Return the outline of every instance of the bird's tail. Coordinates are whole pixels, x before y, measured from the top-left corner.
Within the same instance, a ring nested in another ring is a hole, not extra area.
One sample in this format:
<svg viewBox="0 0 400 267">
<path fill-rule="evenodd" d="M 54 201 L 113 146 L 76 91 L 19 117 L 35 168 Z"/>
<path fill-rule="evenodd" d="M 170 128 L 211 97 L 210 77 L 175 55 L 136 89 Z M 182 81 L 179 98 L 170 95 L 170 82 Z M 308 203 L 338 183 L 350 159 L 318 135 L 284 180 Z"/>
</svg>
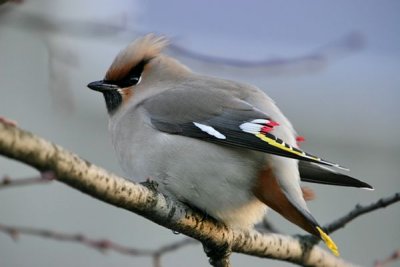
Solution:
<svg viewBox="0 0 400 267">
<path fill-rule="evenodd" d="M 326 246 L 331 250 L 334 255 L 338 256 L 339 254 L 338 248 L 334 242 L 318 223 L 307 209 L 303 207 L 281 188 L 273 174 L 271 169 L 267 169 L 261 174 L 257 184 L 256 185 L 254 191 L 255 196 L 261 201 L 274 210 L 279 213 L 288 220 L 297 225 L 306 231 L 318 237 L 325 242 Z"/>
<path fill-rule="evenodd" d="M 299 161 L 299 169 L 301 180 L 305 182 L 317 183 L 322 184 L 342 186 L 361 188 L 370 190 L 374 190 L 372 186 L 364 182 L 350 176 L 342 174 L 331 169 L 327 167 L 316 164 L 311 162 Z"/>
</svg>

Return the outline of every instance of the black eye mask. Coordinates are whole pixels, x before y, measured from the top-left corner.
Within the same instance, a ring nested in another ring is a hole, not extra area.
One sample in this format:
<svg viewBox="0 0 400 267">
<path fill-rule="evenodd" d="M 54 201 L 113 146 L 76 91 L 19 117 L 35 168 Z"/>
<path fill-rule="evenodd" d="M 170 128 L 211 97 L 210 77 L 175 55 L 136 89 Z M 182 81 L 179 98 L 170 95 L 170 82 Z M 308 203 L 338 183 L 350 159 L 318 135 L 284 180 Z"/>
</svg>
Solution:
<svg viewBox="0 0 400 267">
<path fill-rule="evenodd" d="M 151 59 L 144 59 L 141 61 L 132 68 L 126 76 L 119 80 L 115 81 L 105 81 L 105 82 L 117 85 L 121 88 L 125 88 L 128 87 L 133 86 L 139 83 L 144 67 L 150 60 Z"/>
</svg>

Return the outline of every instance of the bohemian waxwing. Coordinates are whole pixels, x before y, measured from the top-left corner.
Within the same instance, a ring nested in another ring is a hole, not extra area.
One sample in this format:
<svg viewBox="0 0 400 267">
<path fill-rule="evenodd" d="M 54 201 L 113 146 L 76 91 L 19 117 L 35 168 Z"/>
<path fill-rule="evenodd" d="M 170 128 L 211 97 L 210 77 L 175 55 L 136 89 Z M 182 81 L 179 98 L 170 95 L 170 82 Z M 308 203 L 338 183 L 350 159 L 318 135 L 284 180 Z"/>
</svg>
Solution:
<svg viewBox="0 0 400 267">
<path fill-rule="evenodd" d="M 178 200 L 200 209 L 209 215 L 231 227 L 250 228 L 262 219 L 268 206 L 308 232 L 322 239 L 334 254 L 338 255 L 337 247 L 312 216 L 306 205 L 300 185 L 300 177 L 303 181 L 373 189 L 370 185 L 348 176 L 341 174 L 322 165 L 340 168 L 340 166 L 299 150 L 296 141 L 296 134 L 290 122 L 282 113 L 271 98 L 254 86 L 197 74 L 176 60 L 161 53 L 167 43 L 166 39 L 150 34 L 132 43 L 119 53 L 108 70 L 103 80 L 90 83 L 89 88 L 103 93 L 110 118 L 109 125 L 112 141 L 123 169 L 132 179 L 144 180 L 149 177 L 157 182 L 158 190 Z"/>
</svg>

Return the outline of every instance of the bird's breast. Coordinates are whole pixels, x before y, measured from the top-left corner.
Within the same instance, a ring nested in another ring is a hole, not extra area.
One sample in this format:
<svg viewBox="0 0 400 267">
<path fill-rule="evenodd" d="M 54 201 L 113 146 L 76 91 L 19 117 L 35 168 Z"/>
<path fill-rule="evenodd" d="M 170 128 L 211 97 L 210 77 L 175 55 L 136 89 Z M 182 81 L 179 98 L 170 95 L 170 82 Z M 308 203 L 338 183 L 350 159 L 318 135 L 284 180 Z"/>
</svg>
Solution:
<svg viewBox="0 0 400 267">
<path fill-rule="evenodd" d="M 255 198 L 252 192 L 258 174 L 265 164 L 265 155 L 259 152 L 219 145 L 192 138 L 160 132 L 152 127 L 148 121 L 145 114 L 138 111 L 110 122 L 110 130 L 112 134 L 112 138 L 119 162 L 130 179 L 137 181 L 148 179 L 156 181 L 161 192 L 171 195 L 181 201 L 197 207 L 212 216 L 223 221 L 228 224 L 245 226 L 252 225 L 261 218 L 265 210 L 265 206 Z"/>
</svg>

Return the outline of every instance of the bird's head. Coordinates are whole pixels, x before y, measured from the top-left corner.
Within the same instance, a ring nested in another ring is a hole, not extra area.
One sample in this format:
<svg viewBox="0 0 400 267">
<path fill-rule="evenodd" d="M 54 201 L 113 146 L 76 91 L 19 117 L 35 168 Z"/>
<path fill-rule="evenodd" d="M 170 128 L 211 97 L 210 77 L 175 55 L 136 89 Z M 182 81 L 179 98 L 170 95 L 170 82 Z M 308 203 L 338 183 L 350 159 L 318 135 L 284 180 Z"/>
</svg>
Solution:
<svg viewBox="0 0 400 267">
<path fill-rule="evenodd" d="M 161 90 L 166 86 L 160 86 L 160 83 L 164 82 L 168 84 L 166 78 L 174 76 L 174 72 L 178 74 L 189 70 L 173 59 L 163 55 L 161 53 L 168 43 L 167 39 L 153 34 L 149 34 L 138 39 L 130 44 L 118 54 L 109 68 L 103 80 L 96 81 L 92 82 L 87 85 L 90 89 L 103 93 L 106 103 L 107 109 L 110 115 L 114 114 L 120 107 L 129 102 L 132 97 L 137 94 L 141 94 L 142 99 L 149 91 Z"/>
</svg>

